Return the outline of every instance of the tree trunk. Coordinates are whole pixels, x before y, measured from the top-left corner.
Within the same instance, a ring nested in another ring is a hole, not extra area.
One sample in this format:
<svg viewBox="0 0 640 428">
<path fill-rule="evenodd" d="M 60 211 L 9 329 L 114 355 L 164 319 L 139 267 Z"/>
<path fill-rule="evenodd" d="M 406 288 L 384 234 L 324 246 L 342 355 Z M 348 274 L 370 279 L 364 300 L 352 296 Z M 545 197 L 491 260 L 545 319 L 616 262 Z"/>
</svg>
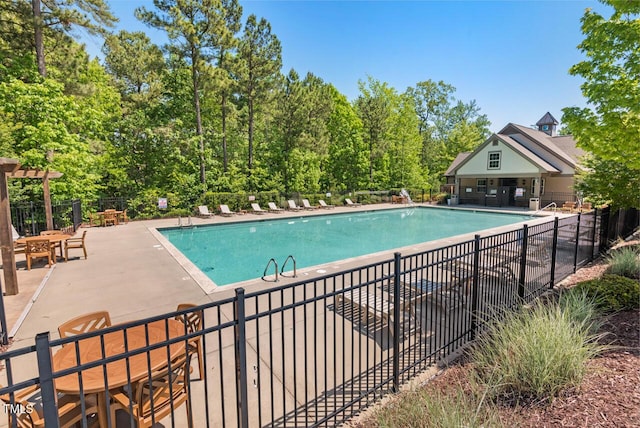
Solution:
<svg viewBox="0 0 640 428">
<path fill-rule="evenodd" d="M 43 23 L 41 13 L 41 0 L 32 0 L 32 7 L 34 18 L 34 36 L 36 55 L 38 71 L 40 75 L 44 78 L 46 78 L 46 70 L 44 53 L 43 30 Z"/>
<path fill-rule="evenodd" d="M 222 125 L 222 139 L 223 161 L 223 170 L 226 174 L 228 167 L 227 141 L 226 128 L 226 109 L 227 101 L 226 94 L 227 93 L 223 92 L 222 97 L 221 111 L 222 115 L 221 117 Z"/>
<path fill-rule="evenodd" d="M 204 156 L 204 140 L 203 136 L 201 112 L 199 97 L 199 82 L 197 68 L 198 55 L 194 53 L 192 55 L 192 62 L 191 66 L 193 86 L 194 106 L 196 117 L 196 131 L 199 141 L 199 146 L 200 154 L 199 152 L 200 164 L 200 180 L 201 184 L 205 184 L 206 182 L 205 161 Z"/>
<path fill-rule="evenodd" d="M 251 170 L 253 162 L 253 143 L 254 121 L 254 115 L 253 100 L 251 96 L 248 100 L 248 160 L 248 169 Z"/>
</svg>

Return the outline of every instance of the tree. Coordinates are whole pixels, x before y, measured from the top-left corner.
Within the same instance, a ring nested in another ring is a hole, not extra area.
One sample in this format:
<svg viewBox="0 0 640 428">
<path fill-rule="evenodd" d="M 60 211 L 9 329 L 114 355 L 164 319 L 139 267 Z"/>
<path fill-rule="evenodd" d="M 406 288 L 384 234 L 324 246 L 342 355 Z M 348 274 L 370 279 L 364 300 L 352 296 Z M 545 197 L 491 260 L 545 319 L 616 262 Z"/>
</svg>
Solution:
<svg viewBox="0 0 640 428">
<path fill-rule="evenodd" d="M 585 197 L 596 205 L 609 204 L 615 207 L 640 207 L 640 175 L 637 170 L 632 170 L 616 160 L 604 159 L 591 155 L 587 155 L 582 160 L 583 168 L 578 172 L 575 190 L 582 192 Z"/>
<path fill-rule="evenodd" d="M 578 145 L 602 161 L 614 161 L 636 173 L 640 174 L 640 91 L 640 2 L 634 1 L 600 0 L 605 4 L 614 8 L 611 18 L 607 19 L 589 8 L 582 18 L 582 31 L 586 38 L 578 46 L 587 58 L 570 68 L 569 73 L 586 79 L 581 86 L 582 92 L 589 104 L 589 108 L 570 107 L 563 109 L 563 122 L 569 127 Z"/>
<path fill-rule="evenodd" d="M 250 15 L 247 20 L 243 35 L 239 42 L 237 67 L 236 68 L 239 94 L 242 102 L 246 105 L 247 111 L 248 143 L 248 160 L 247 165 L 250 173 L 253 166 L 255 117 L 256 111 L 256 103 L 267 98 L 270 90 L 274 88 L 282 64 L 281 55 L 281 46 L 277 37 L 271 33 L 271 25 L 263 18 L 258 21 L 255 15 Z"/>
<path fill-rule="evenodd" d="M 390 89 L 386 84 L 374 79 L 369 75 L 367 84 L 363 81 L 358 82 L 361 95 L 356 99 L 355 106 L 363 125 L 363 140 L 368 144 L 369 162 L 369 175 L 370 187 L 374 182 L 374 162 L 381 157 L 386 148 L 384 137 L 387 129 L 387 120 L 390 115 L 390 108 L 388 104 L 387 96 Z"/>
<path fill-rule="evenodd" d="M 191 71 L 193 105 L 195 116 L 196 133 L 199 149 L 200 181 L 202 185 L 206 185 L 205 158 L 205 151 L 201 107 L 201 76 L 204 70 L 206 61 L 212 57 L 212 43 L 211 34 L 216 32 L 212 29 L 218 27 L 222 24 L 220 13 L 220 3 L 215 0 L 154 0 L 154 5 L 160 12 L 149 11 L 143 7 L 136 9 L 136 17 L 151 26 L 166 31 L 170 39 L 174 43 L 170 47 L 181 57 L 188 61 Z"/>
<path fill-rule="evenodd" d="M 91 34 L 105 34 L 105 27 L 111 27 L 118 21 L 111 13 L 107 3 L 103 0 L 31 0 L 33 17 L 34 44 L 38 69 L 41 76 L 46 77 L 47 72 L 45 63 L 44 40 L 44 29 L 48 28 L 63 32 L 69 32 L 76 26 L 84 28 Z"/>
</svg>

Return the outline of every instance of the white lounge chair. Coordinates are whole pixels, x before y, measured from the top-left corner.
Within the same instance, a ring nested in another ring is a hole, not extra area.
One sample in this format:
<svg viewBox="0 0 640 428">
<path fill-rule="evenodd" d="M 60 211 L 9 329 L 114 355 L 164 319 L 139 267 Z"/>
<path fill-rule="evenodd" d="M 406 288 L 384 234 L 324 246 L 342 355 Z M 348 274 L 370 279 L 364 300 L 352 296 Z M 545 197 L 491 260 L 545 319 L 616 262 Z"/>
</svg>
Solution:
<svg viewBox="0 0 640 428">
<path fill-rule="evenodd" d="M 307 210 L 314 210 L 318 208 L 310 204 L 308 199 L 302 199 L 303 208 Z"/>
<path fill-rule="evenodd" d="M 262 214 L 267 213 L 267 211 L 262 209 L 258 203 L 251 203 L 251 206 L 255 214 Z"/>
<path fill-rule="evenodd" d="M 236 214 L 236 212 L 230 210 L 227 204 L 221 204 L 220 207 L 220 211 L 221 215 L 226 216 L 231 216 Z"/>
<path fill-rule="evenodd" d="M 335 205 L 331 205 L 327 204 L 326 203 L 324 200 L 318 200 L 319 206 L 322 208 L 326 209 L 330 209 L 335 208 Z"/>
<path fill-rule="evenodd" d="M 354 203 L 351 199 L 347 198 L 345 198 L 345 202 L 347 206 L 356 207 L 362 205 L 359 203 Z"/>
<path fill-rule="evenodd" d="M 269 210 L 270 212 L 274 212 L 281 213 L 285 211 L 283 209 L 276 206 L 274 202 L 269 202 L 268 204 Z"/>
<path fill-rule="evenodd" d="M 288 200 L 288 204 L 289 208 L 288 209 L 295 211 L 302 210 L 303 208 L 296 205 L 295 201 L 293 200 Z"/>
<path fill-rule="evenodd" d="M 198 207 L 198 215 L 201 217 L 213 217 L 214 215 L 215 214 L 211 213 L 206 205 L 203 205 Z"/>
</svg>

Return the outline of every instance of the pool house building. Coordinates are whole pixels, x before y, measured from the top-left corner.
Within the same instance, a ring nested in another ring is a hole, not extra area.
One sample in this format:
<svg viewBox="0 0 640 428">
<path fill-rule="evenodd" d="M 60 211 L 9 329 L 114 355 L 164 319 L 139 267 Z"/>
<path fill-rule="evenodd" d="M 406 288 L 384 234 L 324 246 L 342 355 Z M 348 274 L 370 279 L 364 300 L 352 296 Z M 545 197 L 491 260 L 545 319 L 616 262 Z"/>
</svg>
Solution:
<svg viewBox="0 0 640 428">
<path fill-rule="evenodd" d="M 548 111 L 536 124 L 536 129 L 510 123 L 497 133 L 492 135 L 472 152 L 459 153 L 445 173 L 452 196 L 450 201 L 454 204 L 473 204 L 487 206 L 541 208 L 553 201 L 560 206 L 566 201 L 576 201 L 576 196 L 573 187 L 580 157 L 584 154 L 570 135 L 556 135 L 556 129 L 558 122 Z"/>
</svg>

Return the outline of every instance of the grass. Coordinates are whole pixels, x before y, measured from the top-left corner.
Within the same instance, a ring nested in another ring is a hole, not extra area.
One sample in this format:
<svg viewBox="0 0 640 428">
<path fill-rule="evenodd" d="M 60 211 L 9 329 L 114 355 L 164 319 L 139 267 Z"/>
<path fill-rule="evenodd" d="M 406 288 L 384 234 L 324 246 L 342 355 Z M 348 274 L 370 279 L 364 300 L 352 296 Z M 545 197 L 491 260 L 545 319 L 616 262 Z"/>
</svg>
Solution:
<svg viewBox="0 0 640 428">
<path fill-rule="evenodd" d="M 479 339 L 473 355 L 478 380 L 486 384 L 492 397 L 520 402 L 551 400 L 563 390 L 579 384 L 585 373 L 587 361 L 602 351 L 604 346 L 597 344 L 598 337 L 594 333 L 596 327 L 593 320 L 596 312 L 593 301 L 584 293 L 575 293 L 567 292 L 557 304 L 536 306 L 524 309 L 520 312 L 507 314 L 503 320 L 497 321 L 491 326 L 488 334 Z"/>
<path fill-rule="evenodd" d="M 611 274 L 623 276 L 634 279 L 640 279 L 640 252 L 632 247 L 628 246 L 614 251 L 608 256 L 607 261 L 609 265 L 606 271 L 607 274 Z"/>
<path fill-rule="evenodd" d="M 486 403 L 483 396 L 475 393 L 467 394 L 459 387 L 453 387 L 448 391 L 444 392 L 438 391 L 433 392 L 423 389 L 405 394 L 399 399 L 377 413 L 378 426 L 391 428 L 400 427 L 425 428 L 492 427 L 501 427 L 502 423 L 490 404 Z"/>
</svg>

